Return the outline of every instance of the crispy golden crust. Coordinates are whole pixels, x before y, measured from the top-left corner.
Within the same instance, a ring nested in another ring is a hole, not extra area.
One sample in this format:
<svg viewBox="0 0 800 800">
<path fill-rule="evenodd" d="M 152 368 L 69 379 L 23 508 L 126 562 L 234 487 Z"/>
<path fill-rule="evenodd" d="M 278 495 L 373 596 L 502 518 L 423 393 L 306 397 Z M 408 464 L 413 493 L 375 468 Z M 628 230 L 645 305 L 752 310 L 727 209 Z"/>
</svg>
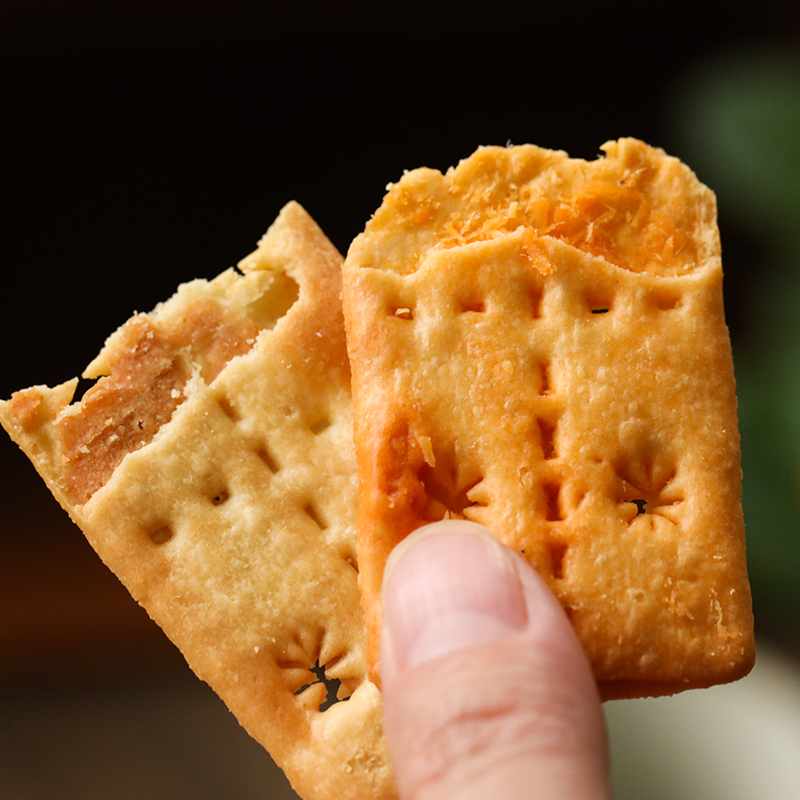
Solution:
<svg viewBox="0 0 800 800">
<path fill-rule="evenodd" d="M 340 301 L 341 257 L 298 204 L 288 204 L 253 254 L 212 282 L 190 282 L 150 314 L 136 316 L 112 336 L 85 374 L 99 379 L 79 403 L 71 403 L 77 381 L 52 389 L 35 386 L 0 404 L 0 421 L 29 457 L 102 558 L 182 651 L 193 670 L 216 690 L 244 726 L 283 767 L 299 794 L 306 798 L 391 798 L 396 795 L 383 740 L 380 693 L 366 676 L 363 616 L 358 595 L 355 550 L 357 486 L 352 438 L 352 407 Z M 350 699 L 323 708 L 329 691 L 321 675 L 340 684 L 339 695 Z"/>
<path fill-rule="evenodd" d="M 485 524 L 505 543 L 521 552 L 547 580 L 572 619 L 592 663 L 604 697 L 656 695 L 732 680 L 748 672 L 755 656 L 740 496 L 739 446 L 731 353 L 722 307 L 722 277 L 714 197 L 679 161 L 632 139 L 605 145 L 606 157 L 589 163 L 535 147 L 483 148 L 445 175 L 426 169 L 407 173 L 389 192 L 363 234 L 353 242 L 345 263 L 344 301 L 353 384 L 361 499 L 359 511 L 360 587 L 367 617 L 371 676 L 377 681 L 382 570 L 391 547 L 416 526 L 441 517 L 463 517 Z"/>
</svg>

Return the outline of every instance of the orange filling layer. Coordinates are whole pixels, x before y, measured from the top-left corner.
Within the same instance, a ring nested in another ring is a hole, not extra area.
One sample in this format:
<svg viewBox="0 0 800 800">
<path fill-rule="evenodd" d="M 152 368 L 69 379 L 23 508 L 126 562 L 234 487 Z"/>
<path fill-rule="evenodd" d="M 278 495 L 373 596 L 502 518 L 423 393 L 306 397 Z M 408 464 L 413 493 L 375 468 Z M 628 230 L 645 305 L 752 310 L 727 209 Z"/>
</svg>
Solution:
<svg viewBox="0 0 800 800">
<path fill-rule="evenodd" d="M 65 481 L 79 502 L 84 503 L 107 481 L 125 456 L 148 444 L 185 398 L 184 386 L 195 369 L 206 383 L 211 383 L 231 359 L 248 351 L 255 342 L 259 329 L 253 321 L 209 299 L 199 299 L 188 304 L 172 317 L 168 328 L 160 326 L 145 316 L 134 317 L 124 327 L 108 357 L 110 372 L 87 391 L 77 408 L 73 407 L 55 423 L 60 445 Z"/>
<path fill-rule="evenodd" d="M 489 239 L 511 232 L 521 227 L 533 230 L 539 235 L 551 236 L 592 255 L 600 257 L 617 266 L 636 272 L 644 271 L 654 264 L 670 264 L 678 255 L 688 260 L 694 257 L 694 248 L 688 237 L 638 189 L 622 182 L 588 180 L 551 198 L 513 199 L 499 208 L 478 210 L 466 218 L 455 215 L 449 220 L 441 246 L 446 248 Z"/>
</svg>

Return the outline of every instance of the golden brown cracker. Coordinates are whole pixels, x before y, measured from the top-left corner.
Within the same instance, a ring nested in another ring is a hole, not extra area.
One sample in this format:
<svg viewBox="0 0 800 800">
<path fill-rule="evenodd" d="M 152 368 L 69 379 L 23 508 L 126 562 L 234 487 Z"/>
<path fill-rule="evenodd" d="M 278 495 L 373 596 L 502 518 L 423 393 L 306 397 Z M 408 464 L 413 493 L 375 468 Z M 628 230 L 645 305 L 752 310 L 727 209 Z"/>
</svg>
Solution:
<svg viewBox="0 0 800 800">
<path fill-rule="evenodd" d="M 0 421 L 25 452 L 98 553 L 181 650 L 194 671 L 218 692 L 249 733 L 267 748 L 303 798 L 393 798 L 395 790 L 383 740 L 380 693 L 367 678 L 363 618 L 357 584 L 355 527 L 357 488 L 352 436 L 352 409 L 340 298 L 342 258 L 299 204 L 286 206 L 255 252 L 211 282 L 198 280 L 181 286 L 175 296 L 149 314 L 137 315 L 116 332 L 84 374 L 98 380 L 79 402 L 72 402 L 77 380 L 52 389 L 37 387 L 20 392 L 0 407 Z"/>
<path fill-rule="evenodd" d="M 722 302 L 722 274 L 714 195 L 678 160 L 630 138 L 604 145 L 605 157 L 589 162 L 533 146 L 483 148 L 444 175 L 432 169 L 414 170 L 390 187 L 382 205 L 350 249 L 345 263 L 344 302 L 354 392 L 356 448 L 361 486 L 359 525 L 360 585 L 367 618 L 371 675 L 378 680 L 382 569 L 392 547 L 413 529 L 430 520 L 463 517 L 486 525 L 542 574 L 565 607 L 589 656 L 604 697 L 658 695 L 735 679 L 748 671 L 755 655 L 740 494 L 740 456 L 732 359 Z"/>
</svg>

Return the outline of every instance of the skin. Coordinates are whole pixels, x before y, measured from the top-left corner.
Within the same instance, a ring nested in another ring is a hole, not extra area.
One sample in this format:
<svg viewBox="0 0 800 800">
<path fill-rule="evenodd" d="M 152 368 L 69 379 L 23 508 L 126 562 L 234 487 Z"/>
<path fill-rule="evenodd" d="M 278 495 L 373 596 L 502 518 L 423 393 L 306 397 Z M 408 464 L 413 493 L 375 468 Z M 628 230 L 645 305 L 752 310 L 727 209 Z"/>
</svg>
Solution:
<svg viewBox="0 0 800 800">
<path fill-rule="evenodd" d="M 586 657 L 558 601 L 531 567 L 478 524 L 451 520 L 421 528 L 398 545 L 388 562 L 384 582 L 384 610 L 381 661 L 386 737 L 402 800 L 542 799 L 553 800 L 611 800 L 606 733 L 599 695 Z"/>
</svg>

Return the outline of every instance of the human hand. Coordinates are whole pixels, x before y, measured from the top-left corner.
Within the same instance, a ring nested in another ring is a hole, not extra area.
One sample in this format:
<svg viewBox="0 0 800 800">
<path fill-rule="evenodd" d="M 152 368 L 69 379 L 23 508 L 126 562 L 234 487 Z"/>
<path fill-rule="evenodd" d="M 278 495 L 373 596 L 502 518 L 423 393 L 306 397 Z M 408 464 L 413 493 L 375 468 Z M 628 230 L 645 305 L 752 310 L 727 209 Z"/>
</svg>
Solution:
<svg viewBox="0 0 800 800">
<path fill-rule="evenodd" d="M 423 527 L 404 540 L 389 557 L 384 582 L 381 671 L 387 741 L 402 800 L 533 800 L 610 800 L 606 735 L 600 699 L 590 666 L 565 612 L 542 579 L 519 555 L 499 543 L 486 529 L 471 522 L 449 521 Z"/>
</svg>

